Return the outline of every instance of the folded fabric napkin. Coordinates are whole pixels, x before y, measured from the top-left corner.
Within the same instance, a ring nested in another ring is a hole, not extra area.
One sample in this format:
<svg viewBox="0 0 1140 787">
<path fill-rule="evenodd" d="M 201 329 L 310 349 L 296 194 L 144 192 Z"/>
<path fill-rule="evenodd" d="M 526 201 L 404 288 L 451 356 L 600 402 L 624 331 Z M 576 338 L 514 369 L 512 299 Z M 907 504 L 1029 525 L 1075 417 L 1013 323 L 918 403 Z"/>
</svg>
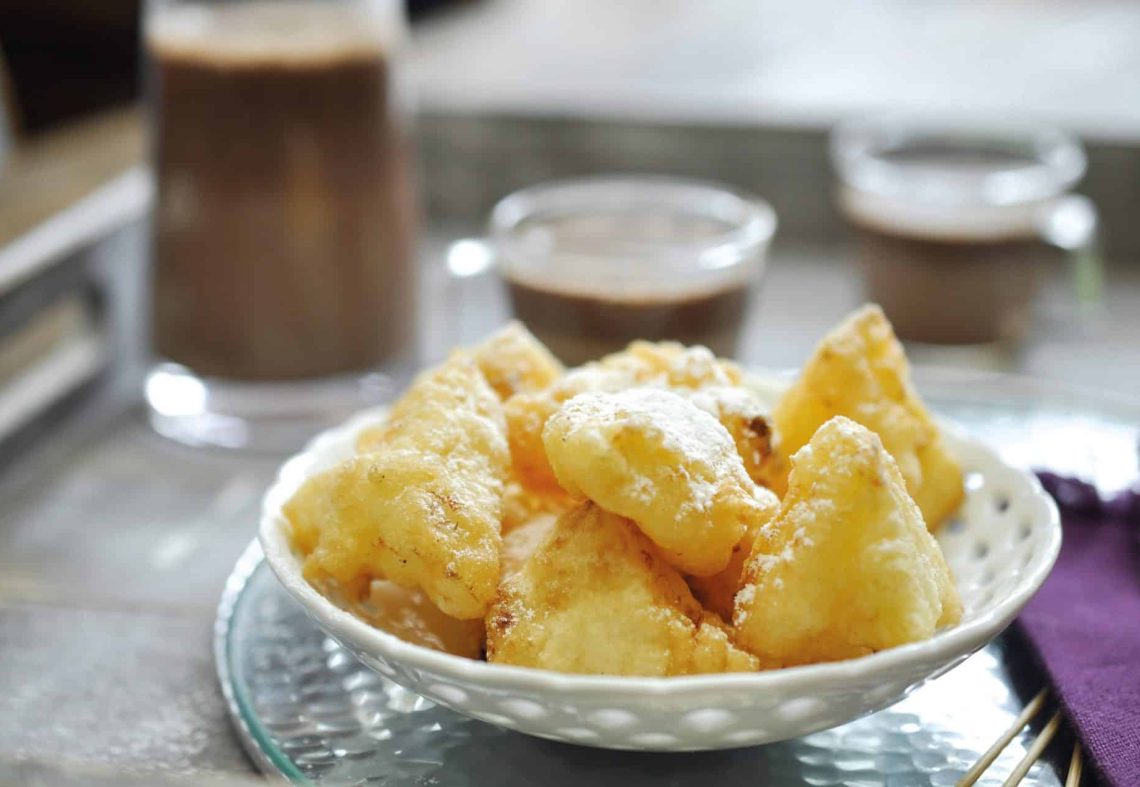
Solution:
<svg viewBox="0 0 1140 787">
<path fill-rule="evenodd" d="M 1091 484 L 1045 472 L 1037 473 L 1043 484 L 1058 502 L 1063 518 L 1063 545 L 1053 573 L 1019 618 L 1020 627 L 1036 650 L 1065 711 L 1087 753 L 1106 783 L 1119 787 L 1140 785 L 1140 484 L 1104 501 Z"/>
</svg>

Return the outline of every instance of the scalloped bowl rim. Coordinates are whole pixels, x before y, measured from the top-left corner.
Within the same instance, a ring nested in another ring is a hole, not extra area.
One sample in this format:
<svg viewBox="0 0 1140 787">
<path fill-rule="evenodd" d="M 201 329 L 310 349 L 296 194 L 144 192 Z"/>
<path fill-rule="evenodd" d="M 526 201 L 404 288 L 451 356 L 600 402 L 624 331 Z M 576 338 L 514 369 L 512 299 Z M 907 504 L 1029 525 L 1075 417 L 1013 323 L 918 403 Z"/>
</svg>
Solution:
<svg viewBox="0 0 1140 787">
<path fill-rule="evenodd" d="M 300 561 L 286 538 L 281 508 L 303 480 L 317 458 L 335 449 L 366 426 L 382 418 L 387 408 L 379 407 L 359 412 L 341 424 L 316 435 L 303 450 L 284 462 L 263 500 L 259 537 L 267 562 L 286 590 L 325 628 L 339 638 L 347 639 L 362 651 L 442 677 L 495 689 L 587 696 L 633 693 L 653 697 L 677 697 L 711 690 L 751 690 L 838 687 L 910 664 L 936 661 L 943 667 L 978 650 L 1004 630 L 1043 584 L 1055 563 L 1061 544 L 1060 512 L 1034 475 L 1004 463 L 992 448 L 947 421 L 939 425 L 951 443 L 964 443 L 988 455 L 990 460 L 1014 472 L 1029 486 L 1033 496 L 1046 504 L 1048 536 L 1044 548 L 1009 595 L 959 625 L 938 631 L 931 638 L 846 660 L 760 671 L 665 677 L 618 676 L 565 673 L 542 669 L 495 664 L 454 655 L 417 645 L 370 625 L 326 599 L 301 576 Z M 781 386 L 787 383 L 761 380 L 761 386 Z"/>
</svg>

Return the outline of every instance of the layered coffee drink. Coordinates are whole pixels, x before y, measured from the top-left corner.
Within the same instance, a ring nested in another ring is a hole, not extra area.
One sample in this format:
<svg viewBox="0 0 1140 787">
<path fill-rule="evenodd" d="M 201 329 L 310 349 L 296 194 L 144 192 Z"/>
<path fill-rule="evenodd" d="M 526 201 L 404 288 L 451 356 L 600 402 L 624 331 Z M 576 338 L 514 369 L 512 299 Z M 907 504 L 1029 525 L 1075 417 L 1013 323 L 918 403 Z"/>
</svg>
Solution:
<svg viewBox="0 0 1140 787">
<path fill-rule="evenodd" d="M 154 234 L 154 351 L 204 377 L 246 381 L 285 381 L 362 371 L 405 360 L 414 352 L 415 294 L 414 220 L 408 145 L 401 124 L 387 30 L 359 4 L 263 0 L 223 4 L 187 4 L 157 11 L 148 23 L 147 44 L 152 63 L 157 193 Z"/>
</svg>

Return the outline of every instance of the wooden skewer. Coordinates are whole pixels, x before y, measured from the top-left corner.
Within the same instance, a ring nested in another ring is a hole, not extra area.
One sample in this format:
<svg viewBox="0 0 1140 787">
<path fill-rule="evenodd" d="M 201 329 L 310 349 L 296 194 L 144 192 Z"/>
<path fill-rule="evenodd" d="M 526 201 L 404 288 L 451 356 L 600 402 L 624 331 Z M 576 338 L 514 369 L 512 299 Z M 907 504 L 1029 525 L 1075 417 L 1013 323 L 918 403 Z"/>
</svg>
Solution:
<svg viewBox="0 0 1140 787">
<path fill-rule="evenodd" d="M 1003 784 L 1003 787 L 1017 787 L 1054 737 L 1060 726 L 1062 718 L 1061 713 L 1058 709 L 1052 716 L 1033 742 L 1023 758 L 1017 765 Z"/>
<path fill-rule="evenodd" d="M 956 787 L 969 787 L 974 784 L 1018 733 L 1038 714 L 1048 698 L 1048 689 L 1042 689 L 1026 706 L 1014 722 L 982 756 L 958 783 Z"/>
<path fill-rule="evenodd" d="M 1083 764 L 1082 749 L 1078 740 L 1074 746 L 1067 777 L 1065 783 L 1065 787 L 1079 787 L 1082 778 Z"/>
</svg>

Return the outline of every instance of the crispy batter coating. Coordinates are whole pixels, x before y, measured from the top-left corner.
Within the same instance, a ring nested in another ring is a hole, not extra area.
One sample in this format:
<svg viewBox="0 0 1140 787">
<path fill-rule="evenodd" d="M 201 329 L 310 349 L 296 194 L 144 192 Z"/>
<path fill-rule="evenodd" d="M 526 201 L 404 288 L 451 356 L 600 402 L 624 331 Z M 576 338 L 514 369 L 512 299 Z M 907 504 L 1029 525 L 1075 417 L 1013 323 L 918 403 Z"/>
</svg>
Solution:
<svg viewBox="0 0 1140 787">
<path fill-rule="evenodd" d="M 584 393 L 567 402 L 548 422 L 543 435 L 547 454 L 560 485 L 572 495 L 588 498 L 606 510 L 631 518 L 660 549 L 665 560 L 690 575 L 708 576 L 724 570 L 750 522 L 768 518 L 779 503 L 769 491 L 755 485 L 747 475 L 731 436 L 714 417 L 676 393 L 656 388 L 635 388 L 615 393 Z"/>
<path fill-rule="evenodd" d="M 793 458 L 788 492 L 774 521 L 761 529 L 745 567 L 743 586 L 735 601 L 734 622 L 740 644 L 761 657 L 789 665 L 850 658 L 930 637 L 938 626 L 958 623 L 962 610 L 954 583 L 937 542 L 925 527 L 918 508 L 908 494 L 899 469 L 877 435 L 849 419 L 838 416 L 826 422 Z"/>
<path fill-rule="evenodd" d="M 358 453 L 410 449 L 447 457 L 474 454 L 493 460 L 495 472 L 509 465 L 509 455 L 503 458 L 500 448 L 504 440 L 505 426 L 502 403 L 490 388 L 479 368 L 469 354 L 459 351 L 452 354 L 447 361 L 420 374 L 402 397 L 392 405 L 385 420 L 362 431 L 356 445 Z"/>
<path fill-rule="evenodd" d="M 551 531 L 560 514 L 550 513 L 540 513 L 527 521 L 519 524 L 503 536 L 502 561 L 502 578 L 506 579 L 518 572 L 526 563 Z"/>
<path fill-rule="evenodd" d="M 537 391 L 547 387 L 563 374 L 563 366 L 539 340 L 535 337 L 519 321 L 512 321 L 473 349 L 472 353 L 475 361 L 491 386 L 503 401 L 518 393 Z"/>
<path fill-rule="evenodd" d="M 561 516 L 523 569 L 504 581 L 497 601 L 487 619 L 487 659 L 491 662 L 577 673 L 660 676 L 758 669 L 759 660 L 735 647 L 722 623 L 705 615 L 680 576 L 661 559 L 652 545 L 631 522 L 587 502 Z"/>
<path fill-rule="evenodd" d="M 788 476 L 790 465 L 779 442 L 776 442 L 771 453 L 766 458 L 759 468 L 754 480 L 759 484 L 765 487 L 782 499 L 787 490 Z"/>
<path fill-rule="evenodd" d="M 747 672 L 773 668 L 773 665 L 738 647 L 735 642 L 732 629 L 715 615 L 707 614 L 702 619 L 696 633 L 691 656 L 685 672 L 679 674 L 704 674 L 730 672 Z"/>
<path fill-rule="evenodd" d="M 404 587 L 421 589 L 446 614 L 459 619 L 482 618 L 494 599 L 500 573 L 500 529 L 504 483 L 510 467 L 500 402 L 471 358 L 457 353 L 443 365 L 419 377 L 400 402 L 393 407 L 390 420 L 372 429 L 360 443 L 370 450 L 309 479 L 285 506 L 295 548 L 305 557 L 304 574 L 316 585 L 333 581 L 351 596 L 361 599 L 374 579 L 387 579 Z"/>
<path fill-rule="evenodd" d="M 575 501 L 560 488 L 555 490 L 538 492 L 529 489 L 512 476 L 506 483 L 503 502 L 501 532 L 504 537 L 518 527 L 524 525 L 543 515 L 551 514 L 557 516 L 574 505 Z"/>
<path fill-rule="evenodd" d="M 772 414 L 781 439 L 781 452 L 788 457 L 804 444 L 825 421 L 836 415 L 844 415 L 876 432 L 898 464 L 912 497 L 918 504 L 929 527 L 933 529 L 957 509 L 964 496 L 962 470 L 944 446 L 937 427 L 911 384 L 909 367 L 902 348 L 879 306 L 869 305 L 859 309 L 823 339 L 797 381 L 780 399 Z"/>
<path fill-rule="evenodd" d="M 715 386 L 688 393 L 690 401 L 715 416 L 732 436 L 749 477 L 781 496 L 786 490 L 786 473 L 780 472 L 784 462 L 776 448 L 777 439 L 767 414 L 767 408 L 755 393 L 746 388 L 734 386 L 726 387 Z M 758 530 L 771 519 L 751 519 L 742 539 L 734 546 L 728 566 L 722 571 L 708 577 L 687 576 L 687 580 L 694 594 L 705 608 L 728 620 L 732 619 L 734 598 L 740 586 L 745 561 L 749 555 Z M 775 505 L 770 508 L 770 514 L 775 515 Z"/>
<path fill-rule="evenodd" d="M 678 389 L 696 389 L 709 386 L 727 386 L 740 384 L 742 377 L 740 369 L 731 362 L 718 359 L 705 347 L 686 347 L 674 342 L 654 343 L 636 340 L 626 350 L 571 370 L 543 390 L 519 393 L 504 402 L 513 465 L 518 478 L 529 488 L 540 491 L 557 489 L 557 481 L 545 454 L 542 437 L 546 422 L 568 400 L 581 393 L 591 391 L 614 392 L 638 385 L 653 385 Z"/>
<path fill-rule="evenodd" d="M 672 341 L 654 342 L 639 340 L 633 342 L 623 351 L 606 356 L 599 362 L 602 367 L 623 372 L 635 383 L 644 384 L 654 381 L 667 387 L 693 390 L 705 387 L 739 385 L 743 379 L 743 373 L 735 363 L 717 357 L 704 346 L 686 346 Z"/>
<path fill-rule="evenodd" d="M 774 474 L 773 470 L 780 461 L 776 450 L 777 438 L 771 423 L 767 407 L 754 392 L 741 386 L 711 386 L 684 393 L 691 402 L 712 415 L 727 429 L 733 440 L 747 472 L 754 482 L 767 486 Z"/>
<path fill-rule="evenodd" d="M 706 609 L 712 611 L 725 620 L 731 620 L 733 616 L 734 599 L 741 586 L 746 562 L 751 553 L 754 542 L 761 528 L 771 521 L 771 517 L 750 522 L 745 534 L 734 547 L 728 564 L 724 570 L 707 577 L 687 576 L 686 579 L 694 595 Z M 773 506 L 770 515 L 775 516 L 777 507 Z"/>
</svg>

